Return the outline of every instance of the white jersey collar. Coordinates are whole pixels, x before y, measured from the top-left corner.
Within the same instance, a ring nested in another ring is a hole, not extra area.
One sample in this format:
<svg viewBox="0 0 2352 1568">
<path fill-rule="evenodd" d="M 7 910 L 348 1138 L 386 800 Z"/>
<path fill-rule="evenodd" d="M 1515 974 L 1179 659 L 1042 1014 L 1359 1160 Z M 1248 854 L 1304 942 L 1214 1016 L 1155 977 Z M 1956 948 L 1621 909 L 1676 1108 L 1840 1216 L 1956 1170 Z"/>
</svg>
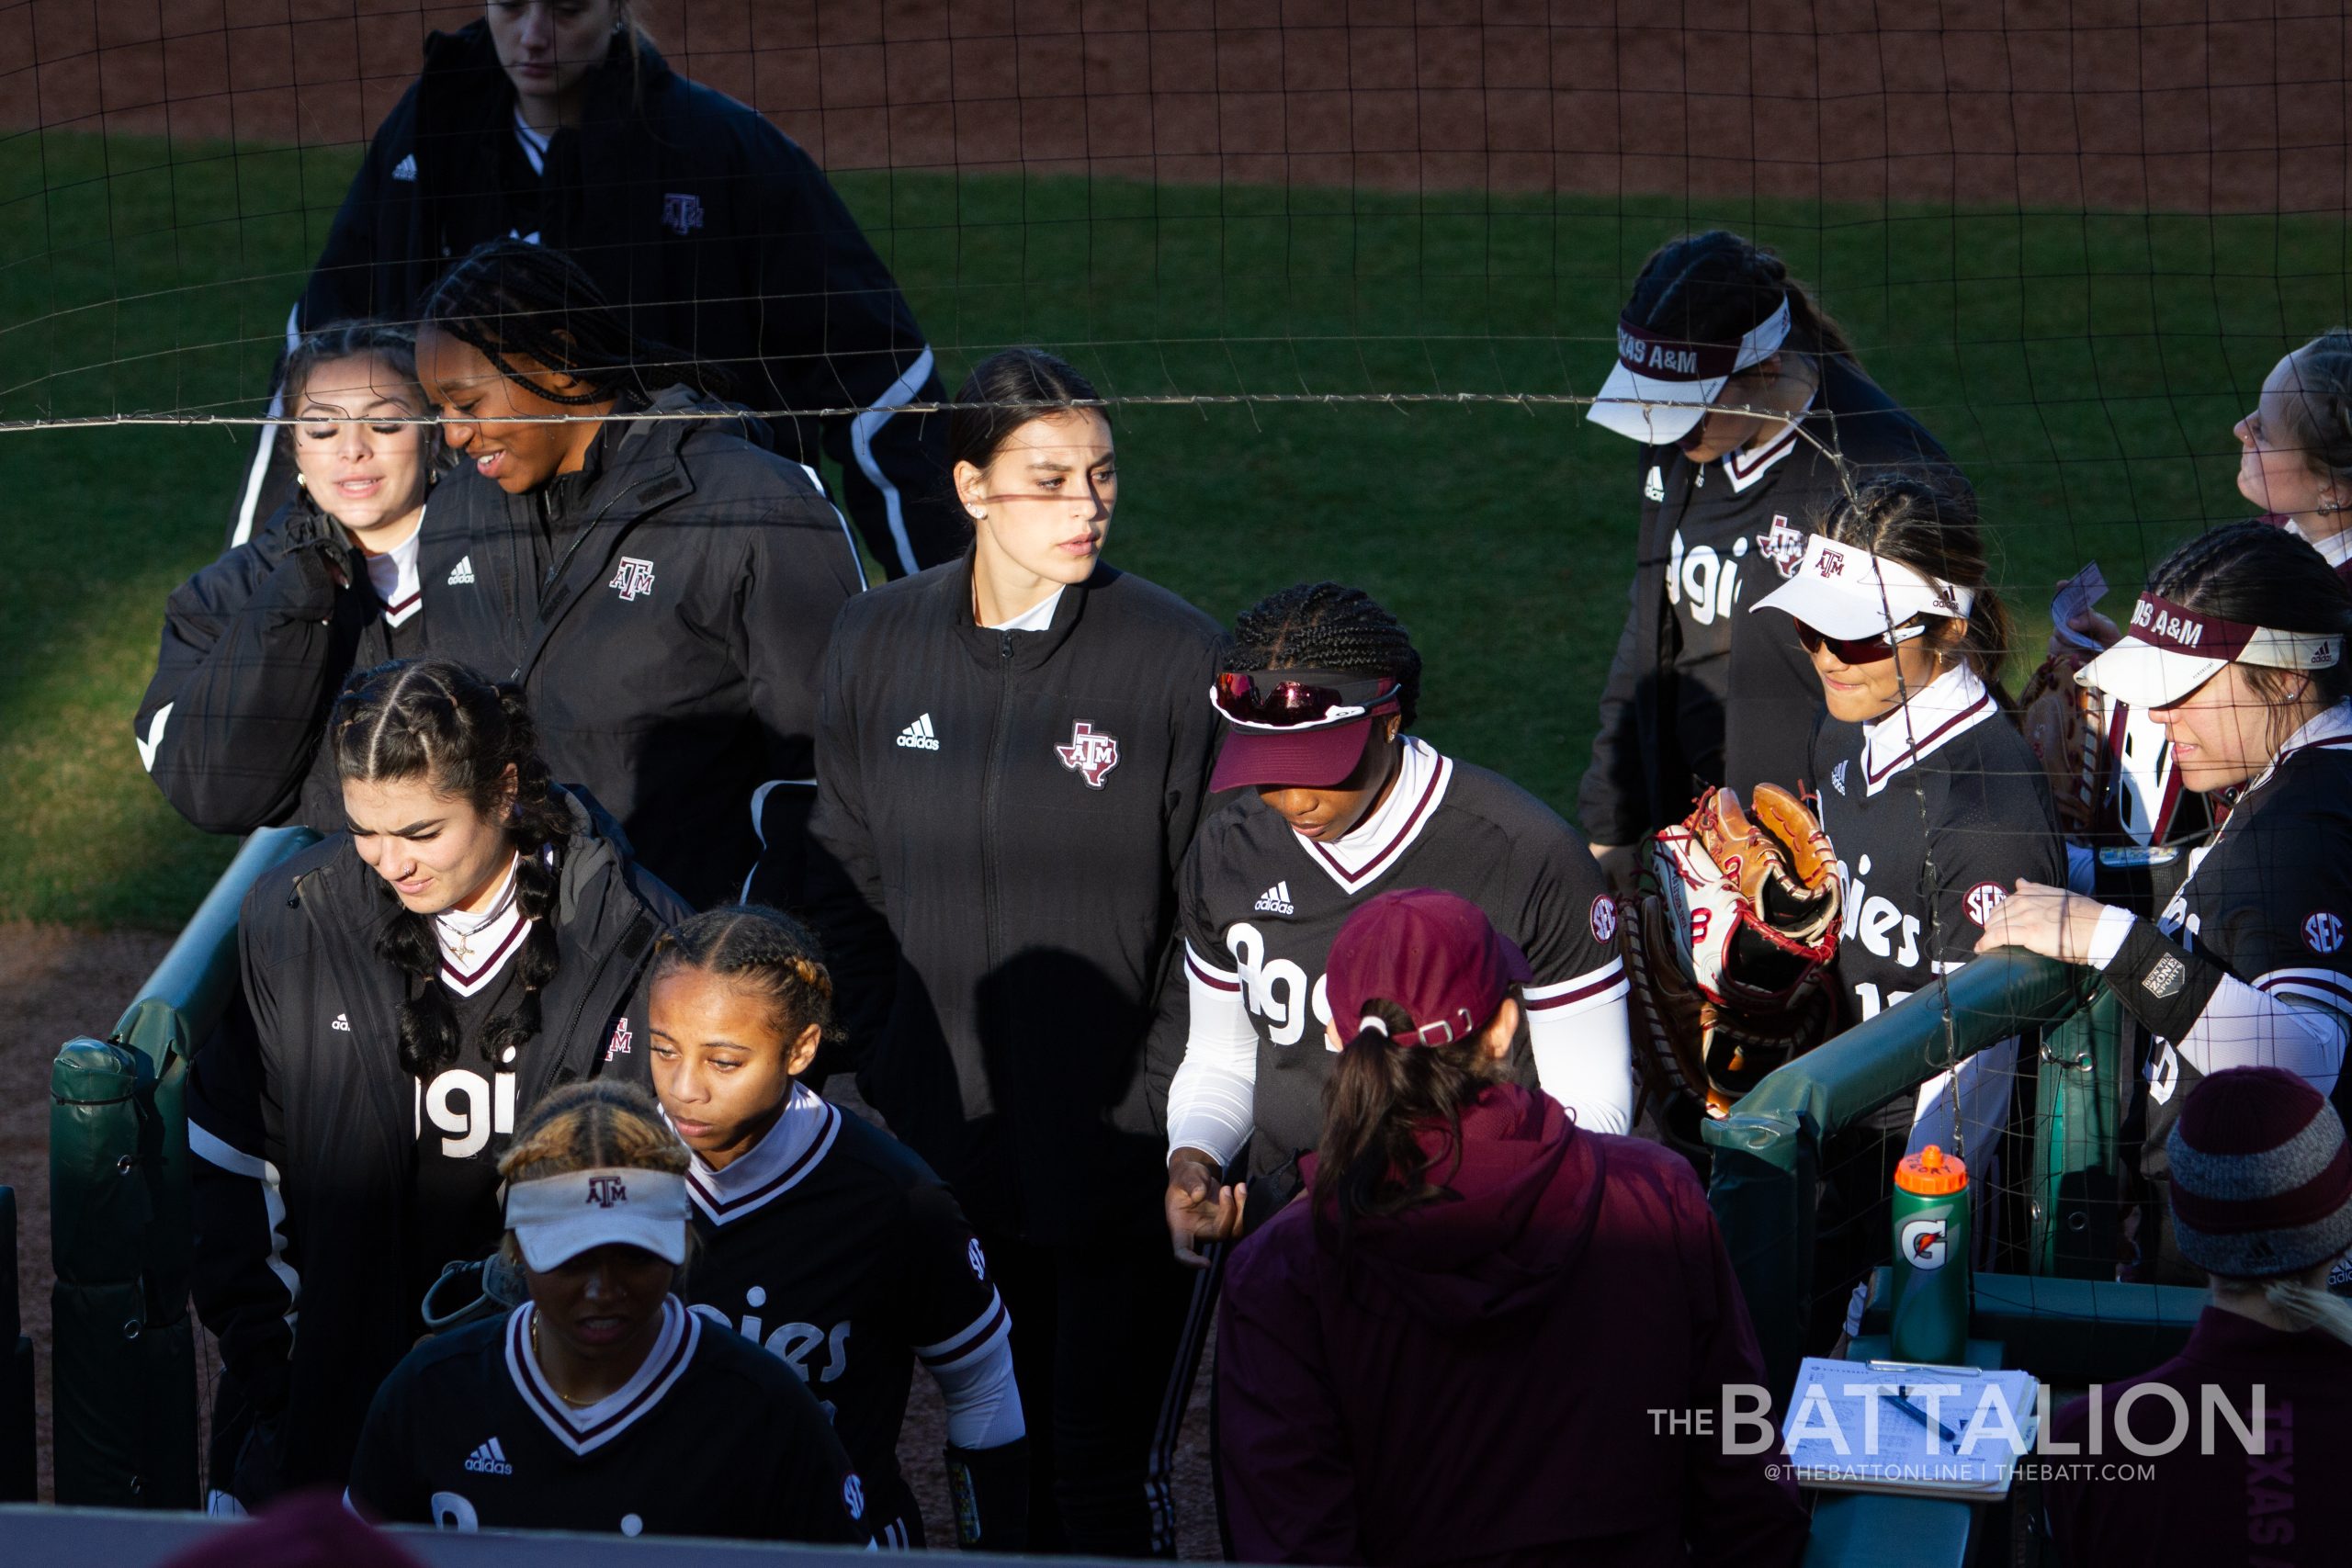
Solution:
<svg viewBox="0 0 2352 1568">
<path fill-rule="evenodd" d="M 535 175 L 544 176 L 546 156 L 551 142 L 551 134 L 536 130 L 525 119 L 518 101 L 514 108 L 514 122 L 517 141 Z"/>
<path fill-rule="evenodd" d="M 365 564 L 372 587 L 384 606 L 383 618 L 389 626 L 401 626 L 421 608 L 421 585 L 418 564 L 422 530 L 422 513 L 418 524 L 404 539 L 382 554 L 366 556 Z"/>
<path fill-rule="evenodd" d="M 1998 705 L 1973 670 L 1961 661 L 1886 716 L 1863 726 L 1864 740 L 1862 753 L 1867 795 L 1875 795 L 1904 770 L 1996 714 Z"/>
<path fill-rule="evenodd" d="M 1397 779 L 1384 801 L 1341 840 L 1329 845 L 1299 833 L 1298 843 L 1345 890 L 1353 895 L 1391 867 L 1425 829 L 1443 798 L 1453 771 L 1452 761 L 1415 737 L 1401 737 Z"/>
<path fill-rule="evenodd" d="M 1043 631 L 1050 628 L 1056 611 L 1067 589 L 1067 585 L 1057 588 L 1039 604 L 1008 620 L 991 625 L 988 629 L 1016 631 Z"/>
<path fill-rule="evenodd" d="M 518 908 L 516 861 L 511 859 L 506 874 L 488 908 L 478 916 L 446 910 L 432 917 L 440 959 L 441 983 L 460 996 L 472 997 L 489 985 L 521 945 L 532 923 Z"/>
<path fill-rule="evenodd" d="M 824 1159 L 839 1134 L 842 1112 L 802 1084 L 796 1082 L 777 1122 L 752 1148 L 723 1168 L 712 1170 L 698 1153 L 690 1152 L 691 1166 L 687 1177 L 688 1192 L 697 1208 L 715 1224 L 722 1225 L 761 1208 L 797 1184 Z"/>
<path fill-rule="evenodd" d="M 574 1408 L 555 1391 L 530 1348 L 530 1328 L 537 1308 L 528 1302 L 516 1308 L 508 1320 L 505 1352 L 508 1371 L 518 1393 L 548 1430 L 574 1454 L 584 1455 L 612 1440 L 655 1407 L 685 1371 L 698 1345 L 701 1318 L 671 1294 L 662 1301 L 662 1324 L 652 1349 L 629 1381 L 612 1394 L 587 1406 Z"/>
<path fill-rule="evenodd" d="M 2297 729 L 2241 795 L 2241 801 L 2270 779 L 2281 762 L 2298 751 L 2317 747 L 2337 750 L 2352 749 L 2352 699 L 2346 699 L 2319 713 Z"/>
<path fill-rule="evenodd" d="M 1816 387 L 1803 407 L 1781 427 L 1779 434 L 1754 451 L 1734 450 L 1718 460 L 1734 492 L 1739 494 L 1758 482 L 1762 476 L 1797 448 L 1799 427 L 1818 400 L 1819 390 Z"/>
<path fill-rule="evenodd" d="M 2312 545 L 2331 567 L 2340 569 L 2352 559 L 2352 527 L 2346 527 L 2324 537 L 2314 537 L 2304 532 L 2297 522 L 2290 518 L 2285 525 L 2287 531 Z"/>
</svg>

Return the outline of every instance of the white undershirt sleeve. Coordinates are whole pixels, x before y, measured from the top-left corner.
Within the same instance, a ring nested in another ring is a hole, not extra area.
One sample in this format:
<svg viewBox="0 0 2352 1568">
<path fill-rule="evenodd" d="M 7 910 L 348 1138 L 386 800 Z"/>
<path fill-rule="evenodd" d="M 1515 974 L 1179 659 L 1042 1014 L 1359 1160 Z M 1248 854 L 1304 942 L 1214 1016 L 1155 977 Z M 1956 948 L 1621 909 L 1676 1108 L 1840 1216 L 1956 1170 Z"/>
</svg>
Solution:
<svg viewBox="0 0 2352 1568">
<path fill-rule="evenodd" d="M 1190 1025 L 1184 1055 L 1170 1082 L 1168 1108 L 1170 1151 L 1190 1146 L 1207 1152 L 1228 1168 L 1237 1163 L 1254 1129 L 1254 1095 L 1258 1039 L 1246 1008 L 1239 974 L 1207 964 L 1187 941 L 1184 954 L 1190 1005 Z"/>
<path fill-rule="evenodd" d="M 1025 1437 L 1024 1414 L 1014 1376 L 1009 1314 L 1002 1310 L 1000 1297 L 972 1327 L 942 1345 L 917 1348 L 917 1354 L 940 1388 L 946 1412 L 946 1440 L 952 1447 L 973 1451 L 997 1448 Z"/>
<path fill-rule="evenodd" d="M 1632 1128 L 1634 1107 L 1628 983 L 1621 961 L 1613 958 L 1601 967 L 1563 982 L 1522 987 L 1521 998 L 1528 1018 L 1530 1043 L 1542 1089 L 1573 1113 L 1580 1128 L 1606 1134 L 1627 1134 Z"/>
</svg>

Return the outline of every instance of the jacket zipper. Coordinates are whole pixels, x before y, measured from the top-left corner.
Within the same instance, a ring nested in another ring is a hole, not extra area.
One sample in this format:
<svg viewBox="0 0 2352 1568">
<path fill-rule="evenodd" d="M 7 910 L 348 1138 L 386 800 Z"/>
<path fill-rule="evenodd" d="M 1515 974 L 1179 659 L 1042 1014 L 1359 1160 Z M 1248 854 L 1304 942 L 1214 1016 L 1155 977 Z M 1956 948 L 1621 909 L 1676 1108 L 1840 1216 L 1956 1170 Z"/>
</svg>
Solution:
<svg viewBox="0 0 2352 1568">
<path fill-rule="evenodd" d="M 997 697 L 995 725 L 984 764 L 981 835 L 984 910 L 984 974 L 993 974 L 999 961 L 999 882 L 996 853 L 998 809 L 1001 773 L 1000 762 L 1011 721 L 1010 695 L 1012 674 L 1013 634 L 1000 629 Z M 1013 1210 L 1016 1215 L 1023 1212 L 1016 1161 L 1013 1169 Z M 1000 1115 L 1011 1110 L 1009 1105 L 998 1105 Z"/>
</svg>

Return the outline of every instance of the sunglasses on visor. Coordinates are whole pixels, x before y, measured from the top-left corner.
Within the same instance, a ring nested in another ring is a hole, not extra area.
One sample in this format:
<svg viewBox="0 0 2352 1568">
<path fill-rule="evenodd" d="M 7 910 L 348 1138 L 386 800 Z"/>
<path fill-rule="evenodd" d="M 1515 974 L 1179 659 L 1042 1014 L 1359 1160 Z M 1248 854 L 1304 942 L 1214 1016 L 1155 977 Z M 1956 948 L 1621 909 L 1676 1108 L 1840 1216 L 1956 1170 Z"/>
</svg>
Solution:
<svg viewBox="0 0 2352 1568">
<path fill-rule="evenodd" d="M 1385 678 L 1367 679 L 1292 669 L 1220 673 L 1213 692 L 1216 707 L 1229 721 L 1256 727 L 1292 728 L 1340 722 L 1360 717 L 1397 694 L 1397 682 Z"/>
<path fill-rule="evenodd" d="M 1883 661 L 1894 657 L 1894 645 L 1926 635 L 1928 628 L 1923 624 L 1910 624 L 1892 628 L 1888 632 L 1861 638 L 1831 638 L 1801 620 L 1796 623 L 1796 632 L 1802 647 L 1810 654 L 1826 647 L 1845 665 L 1864 665 Z"/>
</svg>

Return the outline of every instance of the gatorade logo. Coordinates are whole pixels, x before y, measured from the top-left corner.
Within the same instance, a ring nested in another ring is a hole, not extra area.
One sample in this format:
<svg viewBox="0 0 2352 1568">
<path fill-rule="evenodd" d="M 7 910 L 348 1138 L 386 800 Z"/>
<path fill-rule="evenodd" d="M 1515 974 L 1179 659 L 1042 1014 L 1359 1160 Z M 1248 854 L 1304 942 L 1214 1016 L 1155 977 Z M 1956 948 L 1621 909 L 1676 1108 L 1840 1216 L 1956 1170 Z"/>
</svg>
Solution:
<svg viewBox="0 0 2352 1568">
<path fill-rule="evenodd" d="M 1944 1266 L 1947 1257 L 1947 1219 L 1916 1219 L 1905 1224 L 1901 1230 L 1899 1240 L 1904 1256 L 1913 1269 L 1932 1271 Z"/>
</svg>

